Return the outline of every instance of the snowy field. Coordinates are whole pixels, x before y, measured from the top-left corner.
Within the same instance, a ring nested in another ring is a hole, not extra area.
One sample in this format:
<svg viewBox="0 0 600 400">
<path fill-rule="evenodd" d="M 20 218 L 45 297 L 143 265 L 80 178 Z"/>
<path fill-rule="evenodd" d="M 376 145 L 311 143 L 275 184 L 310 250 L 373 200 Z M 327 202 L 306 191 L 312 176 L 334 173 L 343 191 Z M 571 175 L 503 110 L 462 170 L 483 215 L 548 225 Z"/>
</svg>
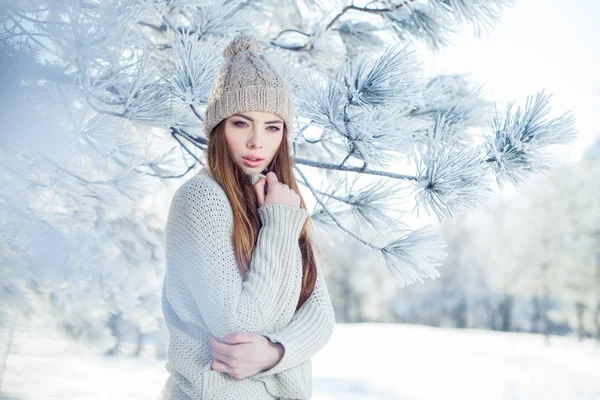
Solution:
<svg viewBox="0 0 600 400">
<path fill-rule="evenodd" d="M 573 338 L 552 337 L 549 347 L 544 346 L 542 336 L 525 334 L 443 329 L 401 324 L 338 324 L 330 342 L 313 360 L 314 400 L 369 400 L 382 399 L 405 400 L 522 400 L 600 400 L 600 348 L 590 341 L 579 343 Z M 22 330 L 16 334 L 3 383 L 1 400 L 38 400 L 155 399 L 167 377 L 163 360 L 101 357 L 38 329 L 34 333 Z"/>
</svg>

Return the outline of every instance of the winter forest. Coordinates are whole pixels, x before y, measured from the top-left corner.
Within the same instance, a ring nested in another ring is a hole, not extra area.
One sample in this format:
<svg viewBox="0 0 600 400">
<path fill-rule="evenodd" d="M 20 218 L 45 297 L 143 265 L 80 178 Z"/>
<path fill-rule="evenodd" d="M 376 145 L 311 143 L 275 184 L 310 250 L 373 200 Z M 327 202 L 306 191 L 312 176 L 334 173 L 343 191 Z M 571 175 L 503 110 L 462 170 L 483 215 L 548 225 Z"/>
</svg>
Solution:
<svg viewBox="0 0 600 400">
<path fill-rule="evenodd" d="M 315 227 L 316 254 L 335 310 L 336 328 L 330 341 L 313 360 L 313 399 L 551 399 L 600 400 L 600 73 L 600 48 L 594 23 L 600 18 L 600 6 L 592 0 L 577 0 L 568 4 L 555 0 L 0 0 L 0 400 L 51 399 L 156 399 L 165 379 L 168 336 L 161 311 L 161 290 L 165 273 L 164 230 L 170 202 L 177 188 L 206 164 L 207 139 L 202 132 L 204 111 L 228 41 L 241 32 L 254 35 L 292 90 L 296 116 L 290 145 L 297 179 Z"/>
</svg>

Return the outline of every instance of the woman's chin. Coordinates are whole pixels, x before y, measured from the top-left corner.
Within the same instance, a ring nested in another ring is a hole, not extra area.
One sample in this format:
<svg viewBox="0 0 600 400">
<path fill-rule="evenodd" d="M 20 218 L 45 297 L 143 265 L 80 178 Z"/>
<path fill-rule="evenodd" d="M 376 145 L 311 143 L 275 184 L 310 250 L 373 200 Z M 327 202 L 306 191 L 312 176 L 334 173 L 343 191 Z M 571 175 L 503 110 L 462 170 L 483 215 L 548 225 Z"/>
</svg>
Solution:
<svg viewBox="0 0 600 400">
<path fill-rule="evenodd" d="M 243 170 L 248 174 L 257 173 L 262 173 L 263 169 L 262 167 L 255 167 L 245 166 L 246 165 L 242 166 Z"/>
</svg>

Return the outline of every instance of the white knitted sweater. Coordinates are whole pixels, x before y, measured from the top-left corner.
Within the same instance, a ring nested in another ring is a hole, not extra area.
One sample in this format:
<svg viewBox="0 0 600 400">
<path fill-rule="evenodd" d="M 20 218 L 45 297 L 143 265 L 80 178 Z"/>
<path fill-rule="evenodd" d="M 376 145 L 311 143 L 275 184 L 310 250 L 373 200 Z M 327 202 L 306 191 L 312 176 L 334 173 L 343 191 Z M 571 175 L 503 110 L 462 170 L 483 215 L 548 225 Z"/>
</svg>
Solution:
<svg viewBox="0 0 600 400">
<path fill-rule="evenodd" d="M 242 279 L 234 258 L 232 210 L 226 194 L 218 182 L 203 168 L 176 191 L 170 207 L 165 233 L 167 267 L 162 290 L 162 308 L 169 335 L 168 360 L 165 367 L 170 374 L 161 393 L 161 399 L 176 400 L 200 399 L 209 400 L 310 399 L 312 390 L 312 370 L 311 357 L 321 350 L 331 337 L 335 323 L 333 308 L 322 273 L 318 267 L 316 287 L 312 294 L 296 313 L 295 308 L 300 296 L 302 272 L 302 260 L 298 238 L 309 212 L 301 208 L 279 204 L 266 204 L 257 209 L 262 223 L 250 263 L 250 271 L 246 280 Z M 220 341 L 230 332 L 260 333 L 274 342 L 281 343 L 285 350 L 282 359 L 272 368 L 241 380 L 211 369 L 213 360 L 209 338 L 213 336 Z M 263 174 L 252 174 L 252 184 L 256 183 Z"/>
</svg>

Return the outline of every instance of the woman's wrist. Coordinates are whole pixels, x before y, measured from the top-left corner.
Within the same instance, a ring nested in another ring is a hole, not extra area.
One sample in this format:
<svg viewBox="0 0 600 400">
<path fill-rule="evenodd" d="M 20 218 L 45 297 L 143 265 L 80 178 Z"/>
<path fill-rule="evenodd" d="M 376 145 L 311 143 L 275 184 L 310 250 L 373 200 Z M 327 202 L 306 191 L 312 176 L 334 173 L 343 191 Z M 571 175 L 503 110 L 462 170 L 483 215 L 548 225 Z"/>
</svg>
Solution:
<svg viewBox="0 0 600 400">
<path fill-rule="evenodd" d="M 266 367 L 260 372 L 266 371 L 272 368 L 279 363 L 283 356 L 285 351 L 284 346 L 280 343 L 275 343 L 270 340 L 265 336 L 269 351 L 270 356 L 269 359 L 270 361 Z"/>
</svg>

